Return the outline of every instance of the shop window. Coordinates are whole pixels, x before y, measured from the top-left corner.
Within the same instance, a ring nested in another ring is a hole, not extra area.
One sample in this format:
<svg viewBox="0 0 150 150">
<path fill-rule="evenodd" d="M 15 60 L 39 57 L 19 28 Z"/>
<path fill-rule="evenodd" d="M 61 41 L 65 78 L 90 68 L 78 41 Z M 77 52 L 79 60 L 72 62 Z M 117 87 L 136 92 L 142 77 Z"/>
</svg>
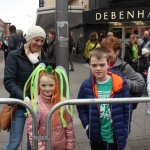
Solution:
<svg viewBox="0 0 150 150">
<path fill-rule="evenodd" d="M 148 27 L 141 27 L 140 34 L 140 36 L 142 36 L 144 32 L 144 30 L 145 32 L 147 28 L 150 28 Z"/>
<path fill-rule="evenodd" d="M 111 28 L 111 32 L 113 32 L 114 36 L 120 39 L 122 39 L 122 28 Z"/>
<path fill-rule="evenodd" d="M 130 35 L 135 34 L 139 35 L 138 34 L 138 28 L 133 28 L 135 27 L 131 28 L 125 28 L 125 37 L 126 39 L 131 37 L 130 36 Z"/>
</svg>

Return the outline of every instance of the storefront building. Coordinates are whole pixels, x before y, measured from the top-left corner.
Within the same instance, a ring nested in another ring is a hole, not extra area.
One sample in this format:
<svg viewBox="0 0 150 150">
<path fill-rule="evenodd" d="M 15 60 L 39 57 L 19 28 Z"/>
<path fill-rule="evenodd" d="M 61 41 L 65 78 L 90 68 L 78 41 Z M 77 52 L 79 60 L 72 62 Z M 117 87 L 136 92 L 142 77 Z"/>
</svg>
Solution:
<svg viewBox="0 0 150 150">
<path fill-rule="evenodd" d="M 102 35 L 106 36 L 109 31 L 113 32 L 115 36 L 119 38 L 122 43 L 123 49 L 122 54 L 120 55 L 124 56 L 124 47 L 126 42 L 128 41 L 131 34 L 138 34 L 140 37 L 144 31 L 145 31 L 147 27 L 150 27 L 150 1 L 148 0 L 125 0 L 110 0 L 112 1 L 106 0 L 103 9 L 100 5 L 103 0 L 93 0 L 93 4 L 91 0 L 91 9 L 88 11 L 84 11 L 83 14 L 84 34 L 84 41 L 86 42 L 88 39 L 91 32 L 95 31 L 99 34 L 99 38 L 100 40 L 100 35 Z"/>
</svg>

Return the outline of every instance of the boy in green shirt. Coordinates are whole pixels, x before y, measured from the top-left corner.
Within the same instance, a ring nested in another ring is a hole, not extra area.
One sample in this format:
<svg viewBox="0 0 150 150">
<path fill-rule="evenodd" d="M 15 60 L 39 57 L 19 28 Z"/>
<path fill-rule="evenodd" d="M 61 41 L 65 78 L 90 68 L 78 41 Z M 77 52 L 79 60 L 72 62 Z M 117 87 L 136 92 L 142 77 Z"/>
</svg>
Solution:
<svg viewBox="0 0 150 150">
<path fill-rule="evenodd" d="M 126 141 L 129 133 L 132 110 L 132 104 L 107 104 L 100 104 L 84 105 L 77 105 L 78 114 L 84 128 L 86 128 L 88 137 L 91 142 L 91 150 L 123 150 L 126 145 Z M 78 99 L 107 98 L 113 97 L 118 98 L 131 97 L 125 80 L 119 72 L 112 71 L 108 71 L 109 65 L 109 57 L 106 51 L 102 49 L 95 49 L 91 52 L 90 59 L 90 69 L 92 73 L 91 77 L 83 82 L 80 88 L 78 95 Z"/>
</svg>

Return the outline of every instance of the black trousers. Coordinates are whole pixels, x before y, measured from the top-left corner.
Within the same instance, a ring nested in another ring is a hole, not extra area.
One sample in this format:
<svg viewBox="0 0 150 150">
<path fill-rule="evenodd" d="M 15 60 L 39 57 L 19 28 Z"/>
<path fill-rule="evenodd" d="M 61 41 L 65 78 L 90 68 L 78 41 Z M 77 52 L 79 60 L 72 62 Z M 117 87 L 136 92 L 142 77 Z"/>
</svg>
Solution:
<svg viewBox="0 0 150 150">
<path fill-rule="evenodd" d="M 103 141 L 99 142 L 95 141 L 93 141 L 89 144 L 91 144 L 91 149 L 94 150 L 107 150 L 107 145 L 108 145 L 108 150 L 118 150 L 117 145 L 116 143 L 110 143 L 108 144 L 108 143 Z"/>
</svg>

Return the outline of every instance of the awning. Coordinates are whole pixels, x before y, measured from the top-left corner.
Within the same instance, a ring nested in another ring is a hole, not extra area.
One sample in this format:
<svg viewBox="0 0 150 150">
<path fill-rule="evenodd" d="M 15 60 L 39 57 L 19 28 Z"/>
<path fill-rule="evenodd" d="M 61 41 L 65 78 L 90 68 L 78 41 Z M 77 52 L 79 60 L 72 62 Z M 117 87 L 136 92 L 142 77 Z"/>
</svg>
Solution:
<svg viewBox="0 0 150 150">
<path fill-rule="evenodd" d="M 37 15 L 36 24 L 42 27 L 46 32 L 51 28 L 55 28 L 55 6 L 50 6 L 52 7 L 44 7 L 38 8 L 37 13 Z M 72 27 L 76 26 L 82 23 L 82 13 L 84 9 L 83 6 L 68 6 L 68 20 L 69 28 Z"/>
</svg>

